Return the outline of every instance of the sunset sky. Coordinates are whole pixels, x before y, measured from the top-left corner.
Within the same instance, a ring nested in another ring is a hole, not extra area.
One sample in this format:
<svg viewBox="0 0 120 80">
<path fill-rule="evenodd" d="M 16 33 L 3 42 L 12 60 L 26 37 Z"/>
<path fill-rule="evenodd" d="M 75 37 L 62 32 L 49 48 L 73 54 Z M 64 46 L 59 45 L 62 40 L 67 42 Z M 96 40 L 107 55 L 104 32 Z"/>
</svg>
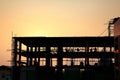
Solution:
<svg viewBox="0 0 120 80">
<path fill-rule="evenodd" d="M 47 36 L 45 37 L 54 36 L 98 36 L 106 29 L 108 25 L 107 25 L 110 19 L 120 16 L 120 0 L 0 0 L 0 46 L 0 65 L 10 65 L 10 61 L 9 63 L 8 60 L 11 60 L 11 51 L 7 51 L 10 49 L 11 49 L 11 45 L 12 31 L 14 36 Z M 106 32 L 101 36 L 106 36 L 107 34 L 107 30 Z"/>
</svg>

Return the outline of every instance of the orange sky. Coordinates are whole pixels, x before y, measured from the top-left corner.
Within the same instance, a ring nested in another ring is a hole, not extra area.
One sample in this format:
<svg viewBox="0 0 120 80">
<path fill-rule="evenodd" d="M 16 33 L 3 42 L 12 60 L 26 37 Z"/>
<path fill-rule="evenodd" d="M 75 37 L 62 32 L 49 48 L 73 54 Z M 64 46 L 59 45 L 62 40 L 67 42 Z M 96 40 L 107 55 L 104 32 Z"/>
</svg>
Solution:
<svg viewBox="0 0 120 80">
<path fill-rule="evenodd" d="M 7 62 L 7 60 L 11 60 L 11 56 L 10 51 L 7 51 L 7 49 L 11 49 L 11 43 L 12 31 L 15 37 L 16 36 L 97 36 L 104 31 L 107 27 L 108 26 L 104 24 L 107 24 L 110 19 L 116 17 L 120 16 L 120 0 L 0 0 L 0 28 L 1 26 L 0 33 L 0 38 L 1 36 L 0 43 L 0 65 L 10 65 L 10 62 Z M 103 34 L 103 36 L 107 35 L 107 32 Z"/>
</svg>

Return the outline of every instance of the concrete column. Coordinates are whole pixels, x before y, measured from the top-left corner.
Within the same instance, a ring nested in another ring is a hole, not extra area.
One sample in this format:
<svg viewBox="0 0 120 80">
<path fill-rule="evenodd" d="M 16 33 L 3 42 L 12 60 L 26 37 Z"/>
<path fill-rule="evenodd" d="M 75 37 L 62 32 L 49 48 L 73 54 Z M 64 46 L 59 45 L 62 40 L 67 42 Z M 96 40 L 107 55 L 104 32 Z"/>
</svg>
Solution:
<svg viewBox="0 0 120 80">
<path fill-rule="evenodd" d="M 13 47 L 13 66 L 17 66 L 17 40 L 16 39 L 12 40 L 14 41 L 13 44 L 14 44 Z"/>
<path fill-rule="evenodd" d="M 85 58 L 85 65 L 89 65 L 89 58 Z M 89 50 L 89 47 L 87 47 L 89 46 L 85 47 L 85 51 L 88 56 L 89 52 L 88 54 Z"/>
<path fill-rule="evenodd" d="M 19 42 L 19 66 L 21 66 L 21 52 L 22 44 L 23 43 Z"/>
<path fill-rule="evenodd" d="M 38 63 L 40 67 L 40 57 L 38 57 Z M 38 47 L 38 50 L 40 54 L 40 47 Z"/>
<path fill-rule="evenodd" d="M 46 66 L 50 67 L 50 47 L 48 45 L 46 48 L 46 55 L 47 53 L 46 58 Z"/>
<path fill-rule="evenodd" d="M 32 61 L 33 63 L 32 58 L 32 57 L 30 57 L 30 66 L 32 66 Z M 33 47 L 31 45 L 30 50 L 31 54 L 33 51 Z"/>
<path fill-rule="evenodd" d="M 27 55 L 26 59 L 27 57 L 26 66 L 29 66 L 30 63 L 29 58 L 29 47 L 27 45 Z"/>
<path fill-rule="evenodd" d="M 57 56 L 58 54 L 57 59 L 57 64 L 58 68 L 57 66 L 57 71 L 58 77 L 57 75 L 58 80 L 61 80 L 63 75 L 62 72 L 62 68 L 63 64 L 61 63 L 63 63 L 63 59 L 62 55 L 63 51 L 62 52 L 62 47 L 58 47 L 58 52 Z"/>
</svg>

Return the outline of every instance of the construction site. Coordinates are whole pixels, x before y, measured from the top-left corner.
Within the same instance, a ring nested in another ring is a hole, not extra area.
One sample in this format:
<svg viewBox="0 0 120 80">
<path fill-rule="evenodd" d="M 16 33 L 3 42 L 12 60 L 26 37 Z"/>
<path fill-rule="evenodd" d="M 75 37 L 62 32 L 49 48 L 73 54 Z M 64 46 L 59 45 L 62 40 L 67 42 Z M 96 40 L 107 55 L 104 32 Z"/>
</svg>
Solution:
<svg viewBox="0 0 120 80">
<path fill-rule="evenodd" d="M 13 80 L 120 80 L 120 17 L 118 17 L 110 20 L 108 24 L 108 36 L 103 36 L 97 37 L 99 36 L 89 37 L 12 37 L 12 70 Z"/>
</svg>

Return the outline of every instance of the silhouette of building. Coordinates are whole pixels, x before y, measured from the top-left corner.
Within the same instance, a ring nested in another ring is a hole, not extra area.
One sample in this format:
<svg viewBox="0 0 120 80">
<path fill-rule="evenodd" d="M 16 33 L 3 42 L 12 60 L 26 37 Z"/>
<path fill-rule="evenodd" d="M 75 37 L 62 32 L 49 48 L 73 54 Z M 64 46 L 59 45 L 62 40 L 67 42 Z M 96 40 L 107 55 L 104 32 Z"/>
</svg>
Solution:
<svg viewBox="0 0 120 80">
<path fill-rule="evenodd" d="M 13 50 L 12 54 L 13 76 L 13 80 L 39 80 L 37 79 L 46 80 L 72 80 L 119 80 L 118 74 L 119 75 L 120 73 L 119 68 L 120 70 L 120 59 L 119 55 L 120 47 L 119 49 L 120 37 L 118 36 L 110 36 L 114 33 L 111 32 L 113 28 L 112 29 L 112 25 L 119 20 L 119 17 L 116 22 L 115 20 L 117 19 L 112 19 L 114 23 L 110 22 L 108 28 L 109 33 L 108 36 L 100 37 L 13 37 Z"/>
</svg>

